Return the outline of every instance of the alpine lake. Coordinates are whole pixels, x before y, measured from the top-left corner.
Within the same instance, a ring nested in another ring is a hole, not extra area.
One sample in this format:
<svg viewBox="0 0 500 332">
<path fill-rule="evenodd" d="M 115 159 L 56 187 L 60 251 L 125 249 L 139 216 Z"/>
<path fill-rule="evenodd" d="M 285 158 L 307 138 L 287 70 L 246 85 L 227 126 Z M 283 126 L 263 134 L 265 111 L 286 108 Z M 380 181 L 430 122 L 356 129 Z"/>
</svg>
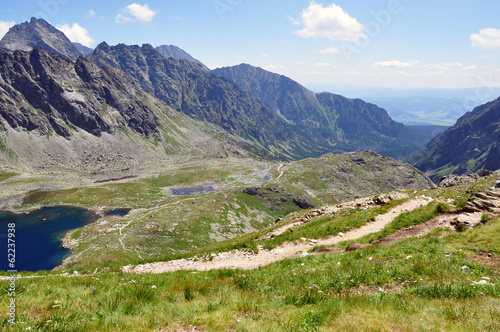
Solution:
<svg viewBox="0 0 500 332">
<path fill-rule="evenodd" d="M 60 265 L 67 256 L 71 254 L 71 250 L 62 246 L 61 240 L 68 231 L 82 227 L 99 219 L 99 215 L 93 211 L 78 207 L 58 206 L 56 207 L 44 207 L 28 213 L 14 213 L 6 211 L 0 211 L 0 245 L 4 250 L 4 257 L 0 257 L 0 271 L 31 271 L 50 270 Z M 125 209 L 107 211 L 106 215 L 113 215 L 122 216 L 127 214 L 129 210 Z"/>
</svg>

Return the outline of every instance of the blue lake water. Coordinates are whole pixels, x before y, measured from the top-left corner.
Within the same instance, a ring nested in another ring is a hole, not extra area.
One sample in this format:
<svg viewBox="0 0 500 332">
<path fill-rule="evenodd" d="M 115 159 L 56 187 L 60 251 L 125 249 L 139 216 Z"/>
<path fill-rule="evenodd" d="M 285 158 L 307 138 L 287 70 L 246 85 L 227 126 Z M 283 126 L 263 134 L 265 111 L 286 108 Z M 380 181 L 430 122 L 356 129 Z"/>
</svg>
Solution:
<svg viewBox="0 0 500 332">
<path fill-rule="evenodd" d="M 128 214 L 131 210 L 132 209 L 126 208 L 124 209 L 119 209 L 107 211 L 105 214 L 107 216 L 124 216 Z"/>
<path fill-rule="evenodd" d="M 82 227 L 92 222 L 96 221 L 99 217 L 96 213 L 82 208 L 70 207 L 45 207 L 26 214 L 15 214 L 10 212 L 0 211 L 0 254 L 0 270 L 5 271 L 14 269 L 8 266 L 8 241 L 7 236 L 9 223 L 15 223 L 15 266 L 14 270 L 20 271 L 27 271 L 50 270 L 61 264 L 63 259 L 67 257 L 71 252 L 70 250 L 62 247 L 60 241 L 66 232 L 70 230 Z"/>
</svg>

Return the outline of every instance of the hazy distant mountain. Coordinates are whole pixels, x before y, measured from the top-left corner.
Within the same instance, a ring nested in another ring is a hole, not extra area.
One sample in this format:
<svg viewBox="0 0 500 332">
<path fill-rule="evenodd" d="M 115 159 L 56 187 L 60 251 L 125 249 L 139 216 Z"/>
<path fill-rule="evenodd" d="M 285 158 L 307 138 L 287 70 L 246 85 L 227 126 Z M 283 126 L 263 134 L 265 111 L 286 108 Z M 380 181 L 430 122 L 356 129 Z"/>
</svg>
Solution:
<svg viewBox="0 0 500 332">
<path fill-rule="evenodd" d="M 329 150 L 310 140 L 248 93 L 241 90 L 234 84 L 217 77 L 197 64 L 192 62 L 172 59 L 164 56 L 150 45 L 146 44 L 142 46 L 130 46 L 122 44 L 115 46 L 110 46 L 105 43 L 101 43 L 88 58 L 98 64 L 104 66 L 110 66 L 123 71 L 133 77 L 143 90 L 154 95 L 170 106 L 196 119 L 213 123 L 218 125 L 230 133 L 248 139 L 248 148 L 261 151 L 274 158 L 284 158 L 293 159 L 319 155 Z"/>
<path fill-rule="evenodd" d="M 173 45 L 163 45 L 156 47 L 157 52 L 158 51 L 163 55 L 168 58 L 173 58 L 177 60 L 184 60 L 196 63 L 203 67 L 204 69 L 208 70 L 210 69 L 203 64 L 203 63 L 198 60 L 194 58 L 189 54 L 180 48 Z"/>
<path fill-rule="evenodd" d="M 75 47 L 81 54 L 86 56 L 87 55 L 91 54 L 93 51 L 93 49 L 83 45 L 77 42 L 74 42 L 72 43 Z"/>
<path fill-rule="evenodd" d="M 415 142 L 420 148 L 424 149 L 429 142 L 434 138 L 443 132 L 450 128 L 450 126 L 426 125 L 407 125 L 407 127 L 410 132 L 415 138 Z"/>
<path fill-rule="evenodd" d="M 298 130 L 302 131 L 318 142 L 328 142 L 330 146 L 343 150 L 373 150 L 382 154 L 398 158 L 404 158 L 421 150 L 412 142 L 414 138 L 405 126 L 392 120 L 384 109 L 357 99 L 350 99 L 342 96 L 329 93 L 316 94 L 287 77 L 245 64 L 237 65 L 239 66 L 219 68 L 212 71 L 217 76 L 225 78 L 237 84 L 241 89 L 250 93 L 261 100 L 268 107 L 284 118 Z"/>
<path fill-rule="evenodd" d="M 2 39 L 0 42 L 0 48 L 14 51 L 15 50 L 31 51 L 36 46 L 41 46 L 44 50 L 58 54 L 74 60 L 76 60 L 81 54 L 64 34 L 64 33 L 54 27 L 44 20 L 40 19 L 32 18 L 31 21 L 16 25 L 10 28 L 6 35 Z"/>
<path fill-rule="evenodd" d="M 500 169 L 500 98 L 496 100 L 475 108 L 472 112 L 469 112 L 460 118 L 454 126 L 438 136 L 429 143 L 423 153 L 416 157 L 413 163 L 421 170 L 430 173 L 434 180 L 438 180 L 443 175 L 451 173 L 455 173 L 460 174 L 468 172 L 476 172 L 483 169 L 494 170 Z"/>
</svg>

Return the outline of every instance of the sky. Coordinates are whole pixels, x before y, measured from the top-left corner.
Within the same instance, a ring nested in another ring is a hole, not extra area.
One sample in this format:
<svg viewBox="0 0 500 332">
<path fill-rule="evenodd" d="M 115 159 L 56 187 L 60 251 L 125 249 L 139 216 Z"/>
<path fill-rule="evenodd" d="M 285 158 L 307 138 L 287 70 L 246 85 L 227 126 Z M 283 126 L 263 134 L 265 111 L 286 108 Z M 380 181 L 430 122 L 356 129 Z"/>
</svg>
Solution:
<svg viewBox="0 0 500 332">
<path fill-rule="evenodd" d="M 246 63 L 285 75 L 314 90 L 338 86 L 368 86 L 373 87 L 451 89 L 483 87 L 483 94 L 488 92 L 485 87 L 500 87 L 500 0 L 259 0 L 177 0 L 139 1 L 16 0 L 3 2 L 0 6 L 0 36 L 4 35 L 10 26 L 28 21 L 32 17 L 43 18 L 64 32 L 72 40 L 93 48 L 104 41 L 110 45 L 123 44 L 177 45 L 211 68 Z"/>
</svg>

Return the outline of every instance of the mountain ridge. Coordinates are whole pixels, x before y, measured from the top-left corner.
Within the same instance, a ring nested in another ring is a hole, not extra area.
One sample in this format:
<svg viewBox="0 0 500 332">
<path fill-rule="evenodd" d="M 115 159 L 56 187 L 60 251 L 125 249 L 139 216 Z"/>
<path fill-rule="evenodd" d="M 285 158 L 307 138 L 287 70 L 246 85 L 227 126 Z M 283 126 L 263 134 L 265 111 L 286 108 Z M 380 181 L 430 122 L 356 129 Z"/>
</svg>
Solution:
<svg viewBox="0 0 500 332">
<path fill-rule="evenodd" d="M 475 108 L 458 119 L 455 125 L 443 133 L 434 138 L 427 146 L 423 152 L 414 158 L 412 162 L 416 167 L 430 174 L 434 180 L 439 180 L 440 177 L 451 173 L 461 174 L 469 172 L 479 172 L 484 169 L 494 171 L 500 168 L 500 98 Z"/>
<path fill-rule="evenodd" d="M 210 122 L 220 126 L 230 133 L 257 142 L 254 146 L 249 148 L 258 150 L 274 158 L 294 159 L 320 155 L 329 151 L 319 144 L 311 144 L 307 138 L 296 132 L 283 120 L 248 93 L 241 90 L 233 83 L 219 78 L 190 61 L 167 58 L 147 43 L 141 46 L 120 44 L 111 47 L 106 43 L 100 43 L 88 58 L 92 61 L 102 66 L 110 66 L 123 71 L 133 77 L 143 90 L 154 95 L 175 109 L 197 119 Z"/>
<path fill-rule="evenodd" d="M 419 151 L 418 147 L 411 142 L 413 136 L 404 125 L 394 122 L 386 111 L 373 104 L 367 103 L 359 99 L 352 99 L 326 92 L 320 93 L 315 93 L 289 78 L 283 75 L 276 74 L 247 64 L 241 64 L 233 67 L 216 68 L 212 71 L 215 75 L 229 80 L 262 101 L 266 106 L 274 111 L 308 135 L 312 140 L 326 140 L 330 146 L 344 151 L 357 150 L 372 150 L 393 157 L 405 158 Z"/>
<path fill-rule="evenodd" d="M 168 58 L 169 57 L 173 58 L 177 60 L 184 60 L 196 63 L 206 70 L 211 70 L 200 61 L 191 56 L 191 55 L 182 49 L 174 45 L 161 45 L 155 48 L 155 49 Z"/>
</svg>

